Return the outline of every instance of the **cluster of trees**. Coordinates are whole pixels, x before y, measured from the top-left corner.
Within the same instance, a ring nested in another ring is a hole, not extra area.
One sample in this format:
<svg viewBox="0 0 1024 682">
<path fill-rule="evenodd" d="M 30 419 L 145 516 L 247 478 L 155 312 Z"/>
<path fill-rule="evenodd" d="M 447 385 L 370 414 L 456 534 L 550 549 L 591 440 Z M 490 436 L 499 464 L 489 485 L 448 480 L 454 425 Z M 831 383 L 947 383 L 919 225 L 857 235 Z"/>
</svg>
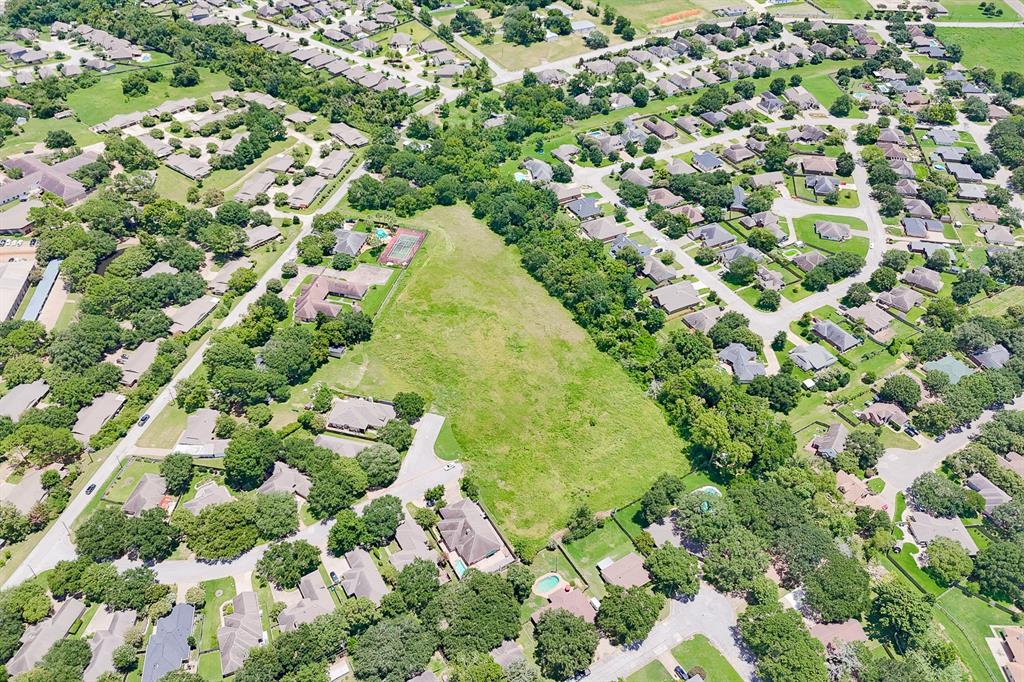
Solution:
<svg viewBox="0 0 1024 682">
<path fill-rule="evenodd" d="M 309 71 L 289 58 L 247 43 L 241 33 L 229 25 L 199 26 L 178 15 L 157 16 L 135 6 L 97 16 L 86 6 L 61 0 L 38 9 L 29 2 L 19 2 L 8 17 L 10 25 L 43 28 L 56 21 L 87 22 L 132 42 L 169 55 L 189 68 L 202 67 L 227 75 L 234 91 L 265 90 L 307 111 L 317 112 L 332 121 L 344 121 L 361 129 L 382 130 L 399 124 L 411 111 L 411 101 L 407 96 L 395 90 L 379 93 L 358 85 L 330 78 L 327 74 Z M 16 96 L 33 105 L 33 115 L 47 118 L 65 108 L 64 100 L 69 91 L 95 82 L 95 78 L 78 79 L 49 78 L 17 91 Z M 172 72 L 172 78 L 189 83 L 193 75 L 185 68 Z"/>
<path fill-rule="evenodd" d="M 144 566 L 128 569 L 121 573 L 110 563 L 98 563 L 89 557 L 83 556 L 77 559 L 58 562 L 53 571 L 47 579 L 50 590 L 55 598 L 62 599 L 68 596 L 80 596 L 92 602 L 105 604 L 113 610 L 135 610 L 141 613 L 147 611 L 151 617 L 158 618 L 169 612 L 176 600 L 171 586 L 158 583 L 152 570 Z"/>
<path fill-rule="evenodd" d="M 157 561 L 165 559 L 176 549 L 179 541 L 179 531 L 168 523 L 165 510 L 157 508 L 144 511 L 137 517 L 129 517 L 118 508 L 104 507 L 99 509 L 75 531 L 74 539 L 78 553 L 95 561 L 111 560 L 129 554 L 145 561 Z"/>
<path fill-rule="evenodd" d="M 298 531 L 298 512 L 294 494 L 281 492 L 246 496 L 231 502 L 206 507 L 196 516 L 182 506 L 174 510 L 170 520 L 170 525 L 188 545 L 199 559 L 228 559 L 236 557 L 260 543 L 280 539 Z"/>
</svg>

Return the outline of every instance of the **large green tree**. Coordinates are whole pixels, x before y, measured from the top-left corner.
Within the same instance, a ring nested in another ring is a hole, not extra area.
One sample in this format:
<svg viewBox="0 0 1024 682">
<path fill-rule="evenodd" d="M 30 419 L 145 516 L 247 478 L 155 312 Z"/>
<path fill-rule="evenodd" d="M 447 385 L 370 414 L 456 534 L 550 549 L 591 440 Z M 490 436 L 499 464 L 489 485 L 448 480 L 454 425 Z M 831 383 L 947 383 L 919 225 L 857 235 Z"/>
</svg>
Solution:
<svg viewBox="0 0 1024 682">
<path fill-rule="evenodd" d="M 649 634 L 655 623 L 665 599 L 662 595 L 650 592 L 641 586 L 625 589 L 616 585 L 609 585 L 598 611 L 596 621 L 599 628 L 615 643 L 623 645 L 641 641 Z"/>
<path fill-rule="evenodd" d="M 566 680 L 584 670 L 590 665 L 597 647 L 599 637 L 596 628 L 579 617 L 563 609 L 550 609 L 542 614 L 535 625 L 534 636 L 537 644 L 535 652 L 536 661 L 545 677 L 555 680 Z"/>
</svg>

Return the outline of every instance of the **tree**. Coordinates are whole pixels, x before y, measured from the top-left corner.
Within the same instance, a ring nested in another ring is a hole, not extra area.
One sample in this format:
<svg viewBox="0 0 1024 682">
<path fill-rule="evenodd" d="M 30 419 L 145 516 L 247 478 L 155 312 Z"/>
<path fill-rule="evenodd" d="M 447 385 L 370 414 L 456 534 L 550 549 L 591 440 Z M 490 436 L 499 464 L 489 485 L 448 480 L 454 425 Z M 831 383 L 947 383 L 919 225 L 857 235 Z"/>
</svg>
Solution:
<svg viewBox="0 0 1024 682">
<path fill-rule="evenodd" d="M 354 459 L 337 458 L 332 460 L 328 466 L 314 474 L 308 500 L 310 513 L 317 518 L 326 518 L 353 504 L 365 491 L 368 485 L 365 472 Z"/>
<path fill-rule="evenodd" d="M 852 175 L 855 167 L 855 163 L 852 155 L 847 152 L 842 152 L 837 158 L 837 174 L 843 177 L 848 177 Z"/>
<path fill-rule="evenodd" d="M 380 621 L 369 626 L 363 634 L 353 640 L 350 652 L 353 669 L 360 679 L 392 680 L 407 680 L 422 672 L 426 667 L 436 647 L 436 636 L 432 629 L 424 626 L 415 615 L 407 614 L 399 617 Z"/>
<path fill-rule="evenodd" d="M 856 430 L 848 435 L 843 451 L 856 459 L 860 468 L 865 469 L 873 468 L 884 453 L 884 447 L 878 437 L 872 431 L 862 430 Z"/>
<path fill-rule="evenodd" d="M 394 537 L 396 531 L 402 520 L 403 516 L 401 500 L 391 495 L 387 495 L 373 499 L 364 510 L 362 518 L 365 529 L 365 542 L 372 546 L 386 546 Z"/>
<path fill-rule="evenodd" d="M 389 421 L 378 431 L 377 436 L 378 441 L 389 445 L 400 452 L 406 451 L 412 443 L 414 432 L 412 428 L 407 422 L 402 419 L 393 419 Z"/>
<path fill-rule="evenodd" d="M 825 682 L 829 679 L 822 654 L 823 646 L 809 634 L 798 611 L 790 609 L 781 610 L 776 602 L 768 605 L 749 608 L 740 616 L 739 630 L 745 643 L 757 657 L 757 676 L 767 682 Z"/>
<path fill-rule="evenodd" d="M 994 598 L 1012 602 L 1019 607 L 1024 603 L 1024 546 L 1019 542 L 1010 540 L 995 542 L 984 548 L 978 554 L 975 561 L 975 575 L 983 593 Z"/>
<path fill-rule="evenodd" d="M 75 146 L 76 142 L 71 133 L 64 129 L 55 129 L 47 132 L 45 137 L 44 144 L 47 149 L 63 149 Z"/>
<path fill-rule="evenodd" d="M 388 486 L 396 480 L 401 463 L 401 456 L 395 448 L 385 443 L 376 443 L 359 452 L 356 456 L 356 460 L 366 473 L 368 485 L 372 488 L 382 488 Z"/>
<path fill-rule="evenodd" d="M 439 589 L 438 570 L 436 565 L 430 561 L 418 558 L 405 566 L 398 575 L 396 582 L 396 590 L 402 597 L 408 608 L 414 612 L 418 612 L 427 606 L 437 593 Z"/>
<path fill-rule="evenodd" d="M 397 416 L 410 424 L 416 423 L 423 414 L 425 410 L 426 402 L 424 398 L 418 394 L 413 392 L 398 392 L 394 398 L 393 403 Z"/>
<path fill-rule="evenodd" d="M 192 459 L 190 455 L 182 453 L 174 453 L 165 458 L 160 465 L 160 472 L 166 483 L 167 491 L 174 495 L 182 495 L 187 491 L 192 480 L 193 470 Z"/>
<path fill-rule="evenodd" d="M 125 673 L 131 672 L 137 667 L 138 659 L 138 655 L 136 649 L 128 644 L 123 644 L 114 649 L 112 656 L 112 660 L 114 667 L 118 672 Z"/>
<path fill-rule="evenodd" d="M 586 503 L 581 503 L 574 508 L 567 522 L 567 531 L 562 539 L 566 542 L 570 542 L 584 538 L 602 526 L 602 522 L 597 519 L 589 507 Z"/>
<path fill-rule="evenodd" d="M 886 379 L 879 393 L 879 400 L 895 403 L 908 412 L 914 409 L 921 400 L 921 392 L 919 384 L 907 374 L 897 374 Z"/>
<path fill-rule="evenodd" d="M 299 540 L 294 542 L 282 542 L 271 545 L 257 563 L 256 568 L 257 575 L 274 584 L 280 589 L 293 589 L 297 587 L 302 577 L 315 570 L 320 562 L 319 549 L 304 540 Z"/>
<path fill-rule="evenodd" d="M 502 31 L 506 41 L 521 45 L 527 45 L 542 40 L 544 36 L 544 29 L 540 22 L 526 5 L 514 5 L 506 8 L 502 26 Z"/>
<path fill-rule="evenodd" d="M 776 247 L 778 241 L 774 234 L 763 228 L 756 228 L 748 234 L 748 244 L 753 247 L 767 254 Z"/>
<path fill-rule="evenodd" d="M 888 291 L 897 285 L 897 272 L 883 265 L 876 269 L 871 275 L 868 283 L 872 290 L 879 292 Z"/>
<path fill-rule="evenodd" d="M 164 509 L 158 507 L 143 511 L 138 517 L 129 519 L 127 526 L 127 545 L 142 561 L 157 561 L 165 559 L 171 555 L 179 543 L 179 531 L 167 523 L 167 515 Z"/>
<path fill-rule="evenodd" d="M 547 678 L 557 680 L 568 679 L 589 667 L 596 650 L 599 638 L 596 629 L 581 618 L 563 609 L 551 609 L 544 612 L 538 620 L 534 632 L 536 643 L 535 657 L 542 674 Z"/>
<path fill-rule="evenodd" d="M 121 557 L 126 552 L 128 543 L 127 518 L 119 508 L 100 507 L 73 533 L 77 551 L 80 555 L 88 557 L 97 562 Z"/>
<path fill-rule="evenodd" d="M 607 35 L 597 30 L 592 30 L 585 36 L 584 41 L 585 46 L 589 49 L 592 50 L 600 49 L 608 46 L 609 42 Z"/>
<path fill-rule="evenodd" d="M 834 116 L 839 117 L 844 117 L 849 115 L 853 107 L 853 101 L 850 96 L 843 94 L 835 99 L 829 108 L 829 112 Z"/>
<path fill-rule="evenodd" d="M 699 568 L 697 560 L 690 552 L 683 548 L 667 543 L 653 551 L 647 558 L 645 566 L 650 573 L 655 587 L 670 597 L 681 596 L 691 597 L 697 594 L 700 585 L 699 576 Z"/>
<path fill-rule="evenodd" d="M 792 587 L 800 584 L 827 559 L 836 554 L 836 549 L 832 535 L 816 524 L 808 522 L 804 522 L 782 529 L 774 543 L 778 555 L 785 569 L 781 571 L 782 584 L 787 587 Z"/>
<path fill-rule="evenodd" d="M 640 586 L 625 589 L 616 585 L 609 585 L 597 614 L 596 621 L 599 628 L 615 643 L 623 645 L 641 641 L 649 634 L 656 621 L 665 598 L 661 595 L 649 592 Z"/>
<path fill-rule="evenodd" d="M 296 532 L 299 528 L 298 509 L 295 496 L 287 491 L 255 495 L 255 525 L 261 538 L 269 540 L 278 539 Z"/>
<path fill-rule="evenodd" d="M 344 509 L 338 513 L 328 535 L 328 549 L 334 556 L 341 556 L 354 549 L 362 543 L 365 535 L 365 526 L 361 518 L 351 509 Z"/>
<path fill-rule="evenodd" d="M 875 600 L 872 606 L 872 618 L 901 651 L 914 639 L 924 634 L 930 625 L 932 616 L 932 605 L 928 596 L 921 593 L 908 584 L 892 578 L 875 585 Z"/>
<path fill-rule="evenodd" d="M 534 573 L 529 567 L 523 564 L 516 563 L 509 566 L 506 572 L 506 578 L 510 584 L 516 598 L 522 605 L 532 593 L 532 586 L 534 582 Z"/>
<path fill-rule="evenodd" d="M 753 279 L 757 271 L 757 263 L 753 258 L 746 256 L 739 256 L 731 261 L 728 265 L 729 276 L 737 283 L 744 284 L 750 283 Z"/>
<path fill-rule="evenodd" d="M 473 652 L 485 653 L 500 645 L 504 639 L 515 639 L 519 630 L 519 604 L 508 581 L 502 576 L 471 569 L 456 583 L 449 583 L 440 599 L 441 615 L 449 626 L 440 634 L 445 655 L 450 657 Z"/>
<path fill-rule="evenodd" d="M 949 586 L 958 584 L 973 571 L 973 561 L 964 548 L 957 541 L 944 537 L 939 537 L 929 543 L 926 551 L 927 559 L 927 566 L 926 571 L 930 574 L 941 584 Z"/>
<path fill-rule="evenodd" d="M 149 86 L 142 74 L 138 71 L 133 71 L 126 76 L 122 81 L 121 85 L 123 94 L 127 97 L 139 97 L 149 92 Z"/>
<path fill-rule="evenodd" d="M 914 506 L 929 514 L 944 517 L 952 517 L 970 514 L 978 510 L 978 504 L 970 498 L 967 491 L 947 478 L 935 472 L 927 472 L 916 478 L 908 490 Z"/>
<path fill-rule="evenodd" d="M 835 554 L 810 574 L 805 582 L 806 604 L 816 612 L 822 622 L 844 622 L 852 618 L 859 618 L 869 606 L 870 598 L 870 580 L 868 574 L 857 559 Z"/>
<path fill-rule="evenodd" d="M 678 495 L 684 491 L 685 486 L 681 478 L 672 474 L 665 473 L 660 475 L 642 497 L 640 505 L 640 514 L 646 525 L 648 525 L 662 521 L 674 505 Z"/>
<path fill-rule="evenodd" d="M 866 284 L 858 282 L 851 285 L 846 294 L 842 300 L 847 307 L 858 307 L 870 301 L 871 299 L 871 290 Z"/>
<path fill-rule="evenodd" d="M 705 579 L 721 591 L 729 592 L 748 588 L 756 576 L 763 574 L 767 567 L 769 558 L 763 547 L 762 541 L 747 529 L 738 527 L 730 530 L 719 540 L 708 547 L 704 564 Z"/>
<path fill-rule="evenodd" d="M 267 429 L 238 429 L 225 450 L 224 464 L 226 481 L 230 487 L 241 490 L 248 490 L 259 486 L 269 475 L 274 464 L 275 454 L 279 448 L 280 442 L 276 434 Z"/>
<path fill-rule="evenodd" d="M 170 85 L 177 87 L 192 87 L 199 84 L 200 80 L 200 76 L 198 71 L 192 64 L 184 63 L 179 63 L 173 67 L 170 81 Z"/>
</svg>

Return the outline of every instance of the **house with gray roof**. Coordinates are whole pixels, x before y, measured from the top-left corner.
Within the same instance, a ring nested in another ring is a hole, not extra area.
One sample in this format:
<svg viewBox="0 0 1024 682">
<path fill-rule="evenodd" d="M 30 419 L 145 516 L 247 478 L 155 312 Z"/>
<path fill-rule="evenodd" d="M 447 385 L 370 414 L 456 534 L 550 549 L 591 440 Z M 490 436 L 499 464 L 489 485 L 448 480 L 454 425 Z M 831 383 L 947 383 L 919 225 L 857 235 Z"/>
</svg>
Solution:
<svg viewBox="0 0 1024 682">
<path fill-rule="evenodd" d="M 16 423 L 25 412 L 36 405 L 49 392 L 49 387 L 43 379 L 39 379 L 34 382 L 16 385 L 9 390 L 0 398 L 0 416 L 6 416 Z"/>
<path fill-rule="evenodd" d="M 379 605 L 382 598 L 389 591 L 370 554 L 362 548 L 357 548 L 348 552 L 344 556 L 350 567 L 341 577 L 341 584 L 345 594 L 351 598 L 360 597 L 371 600 L 374 604 Z"/>
<path fill-rule="evenodd" d="M 660 284 L 674 279 L 677 275 L 676 270 L 663 262 L 659 259 L 648 255 L 644 260 L 644 265 L 642 269 L 642 274 L 650 279 L 656 284 Z"/>
<path fill-rule="evenodd" d="M 170 614 L 159 619 L 149 640 L 144 659 L 141 682 L 158 682 L 167 674 L 182 667 L 188 660 L 190 651 L 189 638 L 192 633 L 195 607 L 186 603 L 175 604 Z"/>
<path fill-rule="evenodd" d="M 83 673 L 83 682 L 96 682 L 104 672 L 114 672 L 113 655 L 114 650 L 124 643 L 126 633 L 136 623 L 137 615 L 133 609 L 125 611 L 115 611 L 111 614 L 106 628 L 95 632 L 89 642 L 92 655 L 90 663 Z M 94 618 L 98 619 L 106 614 L 97 614 Z"/>
<path fill-rule="evenodd" d="M 273 474 L 256 490 L 260 493 L 285 492 L 292 493 L 304 499 L 308 498 L 311 485 L 309 478 L 299 470 L 279 461 L 274 464 Z"/>
<path fill-rule="evenodd" d="M 127 399 L 125 395 L 119 393 L 107 392 L 94 399 L 91 404 L 78 410 L 76 422 L 72 428 L 73 435 L 83 444 L 87 444 L 92 436 L 99 432 L 103 425 L 117 414 Z"/>
<path fill-rule="evenodd" d="M 689 282 L 678 282 L 654 290 L 651 294 L 652 301 L 670 315 L 696 306 L 701 303 L 701 299 L 693 285 Z"/>
<path fill-rule="evenodd" d="M 923 363 L 922 368 L 927 372 L 937 371 L 941 372 L 947 376 L 951 385 L 954 385 L 966 376 L 970 375 L 974 370 L 970 367 L 958 359 L 947 353 L 946 355 L 939 359 Z"/>
<path fill-rule="evenodd" d="M 369 233 L 351 230 L 341 229 L 334 230 L 335 242 L 333 253 L 338 254 L 345 254 L 354 258 L 358 256 L 362 249 L 369 239 Z"/>
<path fill-rule="evenodd" d="M 898 406 L 892 403 L 880 402 L 876 402 L 859 412 L 858 417 L 863 421 L 865 421 L 875 426 L 880 426 L 889 424 L 901 429 L 910 419 L 903 410 Z"/>
<path fill-rule="evenodd" d="M 940 537 L 953 540 L 959 544 L 972 556 L 977 555 L 978 547 L 960 519 L 955 517 L 951 518 L 936 517 L 920 511 L 914 511 L 910 514 L 908 526 L 918 544 L 925 547 L 931 542 Z"/>
<path fill-rule="evenodd" d="M 986 349 L 974 352 L 970 356 L 971 360 L 980 367 L 984 369 L 1001 369 L 1006 363 L 1010 357 L 1009 351 L 1001 344 L 995 344 Z"/>
<path fill-rule="evenodd" d="M 868 302 L 860 306 L 847 309 L 846 314 L 848 318 L 860 321 L 868 332 L 872 334 L 877 334 L 884 331 L 889 328 L 892 322 L 893 318 L 873 302 Z"/>
<path fill-rule="evenodd" d="M 737 259 L 743 257 L 750 258 L 757 262 L 763 261 L 763 254 L 758 250 L 745 243 L 740 243 L 723 249 L 719 254 L 719 259 L 727 266 Z"/>
<path fill-rule="evenodd" d="M 234 499 L 229 490 L 225 487 L 212 480 L 208 480 L 197 486 L 194 498 L 183 504 L 183 507 L 196 516 L 204 509 L 211 506 L 232 502 Z"/>
<path fill-rule="evenodd" d="M 467 566 L 471 566 L 499 552 L 503 546 L 497 533 L 478 505 L 469 499 L 463 499 L 440 509 L 441 520 L 436 526 L 446 546 L 460 556 Z"/>
<path fill-rule="evenodd" d="M 820 220 L 815 222 L 814 229 L 817 235 L 823 239 L 833 241 L 842 241 L 850 238 L 850 227 L 844 224 L 831 221 L 824 221 Z"/>
<path fill-rule="evenodd" d="M 903 280 L 906 283 L 916 288 L 935 293 L 941 290 L 943 285 L 939 272 L 924 267 L 915 267 L 911 272 L 904 275 Z"/>
<path fill-rule="evenodd" d="M 380 428 L 397 416 L 393 405 L 360 397 L 334 398 L 331 410 L 327 416 L 326 425 L 329 430 L 363 433 Z"/>
<path fill-rule="evenodd" d="M 215 457 L 223 455 L 229 441 L 225 439 L 218 439 L 215 435 L 216 422 L 219 412 L 209 408 L 200 408 L 187 417 L 186 426 L 175 447 L 175 452 L 183 452 L 196 457 Z"/>
<path fill-rule="evenodd" d="M 566 204 L 566 209 L 578 219 L 584 221 L 601 215 L 601 211 L 594 198 L 585 196 Z"/>
<path fill-rule="evenodd" d="M 129 497 L 123 505 L 123 511 L 130 516 L 137 516 L 146 510 L 164 506 L 171 499 L 166 494 L 166 480 L 158 474 L 150 472 L 142 475 Z"/>
<path fill-rule="evenodd" d="M 792 258 L 792 263 L 805 273 L 809 272 L 819 265 L 825 262 L 826 258 L 819 251 L 811 251 L 799 254 Z"/>
<path fill-rule="evenodd" d="M 789 354 L 790 359 L 799 367 L 805 371 L 816 372 L 831 366 L 837 361 L 836 357 L 821 345 L 817 343 L 813 343 L 795 347 Z"/>
<path fill-rule="evenodd" d="M 542 160 L 533 158 L 528 158 L 523 163 L 523 168 L 528 171 L 532 182 L 547 183 L 553 180 L 553 169 L 549 164 Z"/>
<path fill-rule="evenodd" d="M 721 361 L 730 366 L 735 377 L 740 383 L 748 383 L 758 376 L 762 376 L 766 374 L 765 366 L 756 360 L 756 354 L 745 346 L 734 342 L 722 349 L 718 354 Z"/>
<path fill-rule="evenodd" d="M 909 312 L 913 307 L 922 303 L 924 298 L 922 294 L 916 291 L 902 287 L 896 287 L 889 291 L 879 294 L 876 300 L 877 303 L 883 306 L 899 310 L 904 313 Z"/>
<path fill-rule="evenodd" d="M 993 510 L 1002 505 L 1012 501 L 1013 497 L 1004 491 L 996 485 L 980 472 L 974 474 L 967 478 L 966 484 L 969 489 L 979 494 L 984 498 L 985 504 L 984 510 L 986 514 L 991 514 Z"/>
<path fill-rule="evenodd" d="M 344 438 L 327 434 L 318 434 L 314 439 L 315 446 L 326 448 L 343 457 L 349 458 L 353 458 L 360 452 L 374 444 L 370 441 L 361 439 L 349 438 Z"/>
<path fill-rule="evenodd" d="M 607 243 L 613 241 L 617 238 L 626 234 L 626 228 L 624 223 L 620 223 L 610 216 L 603 217 L 581 223 L 581 230 L 588 237 L 594 240 Z"/>
<path fill-rule="evenodd" d="M 43 658 L 54 644 L 66 636 L 75 622 L 82 616 L 86 609 L 85 604 L 77 599 L 70 598 L 59 605 L 54 615 L 26 628 L 20 639 L 21 646 L 10 660 L 6 664 L 7 672 L 14 677 L 33 669 Z"/>
<path fill-rule="evenodd" d="M 716 222 L 711 224 L 691 229 L 688 233 L 691 239 L 703 242 L 704 246 L 712 248 L 716 248 L 729 245 L 736 242 L 736 237 L 726 229 Z"/>
<path fill-rule="evenodd" d="M 259 603 L 256 593 L 252 591 L 238 593 L 232 600 L 232 613 L 224 617 L 224 623 L 217 631 L 217 640 L 220 656 L 222 675 L 227 676 L 239 670 L 244 663 L 250 649 L 258 646 L 263 643 L 264 639 Z"/>
<path fill-rule="evenodd" d="M 827 196 L 839 190 L 839 182 L 833 177 L 825 175 L 808 175 L 804 177 L 804 183 L 807 189 L 811 190 L 816 196 Z"/>
<path fill-rule="evenodd" d="M 612 243 L 610 249 L 611 256 L 614 257 L 623 249 L 630 248 L 643 258 L 650 256 L 653 250 L 651 247 L 641 244 L 637 241 L 632 239 L 625 235 L 619 235 Z"/>
<path fill-rule="evenodd" d="M 849 431 L 845 425 L 841 423 L 832 423 L 824 433 L 820 434 L 813 439 L 810 444 L 818 455 L 829 460 L 833 460 L 843 451 Z"/>
<path fill-rule="evenodd" d="M 706 333 L 710 330 L 722 315 L 724 315 L 724 310 L 718 306 L 711 306 L 685 315 L 681 319 L 689 328 Z"/>
<path fill-rule="evenodd" d="M 407 515 L 396 531 L 395 540 L 400 550 L 389 554 L 389 560 L 396 570 L 400 571 L 415 560 L 420 559 L 434 563 L 437 558 L 436 552 L 428 545 L 427 536 L 421 527 Z"/>
<path fill-rule="evenodd" d="M 283 632 L 287 632 L 295 629 L 300 625 L 311 622 L 321 615 L 334 611 L 334 602 L 318 569 L 301 578 L 298 588 L 301 598 L 298 602 L 282 611 L 278 618 L 279 629 Z"/>
<path fill-rule="evenodd" d="M 710 151 L 704 151 L 694 154 L 692 161 L 693 166 L 702 172 L 712 172 L 723 167 L 725 165 L 720 158 Z"/>
<path fill-rule="evenodd" d="M 858 345 L 863 342 L 830 320 L 821 320 L 812 325 L 812 331 L 820 338 L 828 342 L 842 352 L 845 352 Z"/>
</svg>

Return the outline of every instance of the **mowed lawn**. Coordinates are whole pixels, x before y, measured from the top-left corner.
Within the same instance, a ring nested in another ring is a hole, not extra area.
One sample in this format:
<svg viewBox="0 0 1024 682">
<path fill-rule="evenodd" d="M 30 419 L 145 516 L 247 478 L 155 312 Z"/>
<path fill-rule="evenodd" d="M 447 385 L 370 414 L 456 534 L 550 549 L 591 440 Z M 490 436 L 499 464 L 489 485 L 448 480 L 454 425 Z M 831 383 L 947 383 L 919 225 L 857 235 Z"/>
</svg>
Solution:
<svg viewBox="0 0 1024 682">
<path fill-rule="evenodd" d="M 995 70 L 997 74 L 1010 70 L 1021 70 L 1024 59 L 1024 29 L 988 28 L 967 28 L 945 27 L 940 25 L 936 30 L 936 36 L 945 44 L 955 43 L 963 47 L 963 56 L 961 62 L 966 69 L 981 65 Z M 1010 15 L 1006 20 L 1014 20 Z"/>
<path fill-rule="evenodd" d="M 851 19 L 872 9 L 866 0 L 816 0 L 815 4 L 828 13 L 831 17 L 839 19 Z"/>
<path fill-rule="evenodd" d="M 708 682 L 741 682 L 742 679 L 728 661 L 711 643 L 704 635 L 697 635 L 672 649 L 672 656 L 688 671 L 697 665 L 705 670 L 704 679 Z"/>
<path fill-rule="evenodd" d="M 329 363 L 312 377 L 360 394 L 389 398 L 402 389 L 419 391 L 433 401 L 433 409 L 447 417 L 473 477 L 479 482 L 486 503 L 508 535 L 538 550 L 550 533 L 563 526 L 573 505 L 586 500 L 595 511 L 633 502 L 662 471 L 684 474 L 689 470 L 683 442 L 667 424 L 660 410 L 611 358 L 598 351 L 591 339 L 521 266 L 518 254 L 472 216 L 467 206 L 433 209 L 417 217 L 413 224 L 430 229 L 423 247 L 375 323 L 373 339 Z"/>
</svg>

